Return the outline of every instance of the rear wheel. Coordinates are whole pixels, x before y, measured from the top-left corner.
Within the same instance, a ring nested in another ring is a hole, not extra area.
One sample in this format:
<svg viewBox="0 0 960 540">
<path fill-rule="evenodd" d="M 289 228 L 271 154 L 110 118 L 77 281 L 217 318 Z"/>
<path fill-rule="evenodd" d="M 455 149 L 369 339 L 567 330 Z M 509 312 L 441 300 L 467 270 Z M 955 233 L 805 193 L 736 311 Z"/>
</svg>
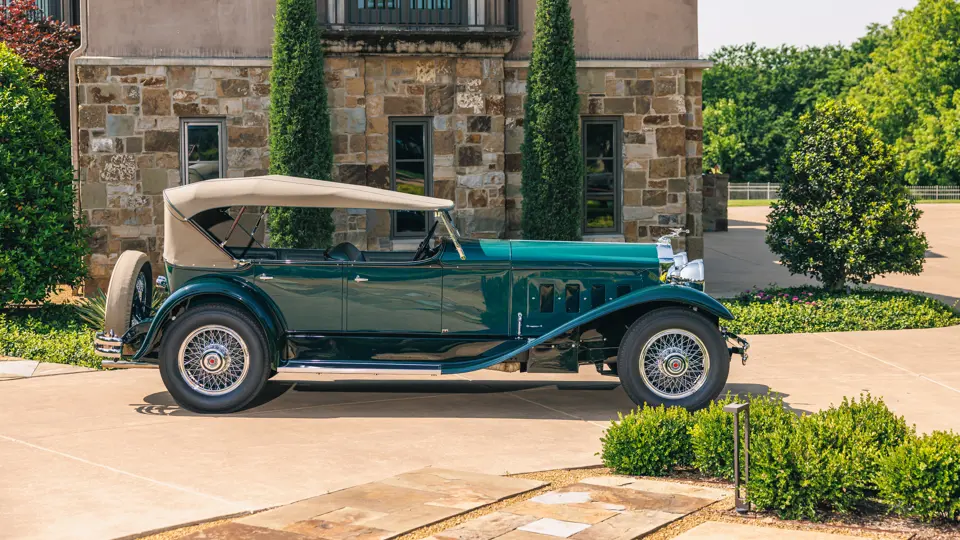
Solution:
<svg viewBox="0 0 960 540">
<path fill-rule="evenodd" d="M 152 308 L 153 285 L 152 280 L 152 270 L 147 255 L 138 251 L 125 251 L 120 256 L 112 272 L 107 294 L 104 321 L 106 331 L 121 337 L 130 328 L 150 316 Z"/>
<path fill-rule="evenodd" d="M 658 309 L 643 316 L 630 327 L 621 344 L 618 355 L 618 373 L 625 391 L 636 404 L 679 406 L 692 410 L 700 409 L 718 396 L 726 382 L 729 370 L 730 353 L 716 324 L 697 312 L 678 307 Z"/>
<path fill-rule="evenodd" d="M 193 308 L 177 318 L 165 332 L 160 353 L 160 370 L 165 386 L 179 405 L 191 411 L 202 413 L 229 413 L 243 408 L 260 393 L 270 373 L 265 336 L 259 325 L 245 312 L 231 306 L 215 304 Z"/>
</svg>

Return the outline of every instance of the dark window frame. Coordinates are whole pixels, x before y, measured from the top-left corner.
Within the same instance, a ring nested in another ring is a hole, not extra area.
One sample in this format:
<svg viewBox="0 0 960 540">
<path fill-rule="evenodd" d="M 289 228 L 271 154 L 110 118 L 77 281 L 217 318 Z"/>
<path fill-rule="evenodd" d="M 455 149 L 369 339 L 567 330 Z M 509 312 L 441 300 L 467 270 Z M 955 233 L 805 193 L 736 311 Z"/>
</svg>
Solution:
<svg viewBox="0 0 960 540">
<path fill-rule="evenodd" d="M 189 128 L 193 126 L 208 126 L 213 125 L 217 126 L 219 134 L 218 140 L 219 148 L 218 164 L 220 174 L 218 175 L 221 179 L 227 177 L 227 126 L 225 117 L 213 117 L 191 118 L 181 117 L 179 126 L 180 148 L 180 159 L 181 185 L 186 185 L 190 183 L 189 178 L 189 166 L 188 133 Z"/>
<path fill-rule="evenodd" d="M 582 208 L 583 212 L 582 231 L 584 236 L 597 236 L 617 234 L 622 234 L 623 177 L 623 116 L 583 116 L 581 120 L 581 138 L 582 156 L 586 167 L 587 160 L 587 141 L 586 134 L 588 125 L 604 125 L 608 124 L 613 126 L 613 147 L 614 185 L 613 189 L 614 213 L 614 226 L 610 228 L 587 228 L 587 174 L 585 170 L 583 179 L 584 183 L 582 195 Z"/>
<path fill-rule="evenodd" d="M 397 163 L 411 163 L 424 162 L 424 195 L 433 196 L 434 189 L 433 180 L 433 117 L 391 117 L 389 121 L 389 155 L 390 189 L 396 192 L 397 186 L 396 177 Z M 424 130 L 424 140 L 423 159 L 396 159 L 396 126 L 422 126 Z M 391 239 L 423 238 L 432 224 L 433 216 L 425 212 L 425 232 L 397 232 L 397 224 L 396 211 L 391 211 Z"/>
</svg>

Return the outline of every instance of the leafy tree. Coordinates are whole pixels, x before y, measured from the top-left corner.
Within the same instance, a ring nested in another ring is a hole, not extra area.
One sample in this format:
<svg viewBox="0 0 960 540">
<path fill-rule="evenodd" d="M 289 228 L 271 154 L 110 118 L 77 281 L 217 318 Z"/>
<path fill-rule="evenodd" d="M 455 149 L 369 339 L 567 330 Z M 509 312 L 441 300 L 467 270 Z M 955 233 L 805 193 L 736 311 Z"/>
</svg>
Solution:
<svg viewBox="0 0 960 540">
<path fill-rule="evenodd" d="M 36 74 L 42 76 L 42 84 L 55 98 L 55 112 L 65 130 L 69 125 L 69 88 L 68 65 L 69 55 L 79 44 L 79 29 L 64 22 L 39 15 L 36 0 L 11 0 L 8 4 L 0 10 L 0 42 L 6 43 L 17 55 L 24 59 L 26 65 L 36 69 Z"/>
<path fill-rule="evenodd" d="M 86 273 L 83 258 L 87 251 L 86 232 L 74 215 L 73 177 L 69 143 L 54 114 L 52 107 L 53 96 L 38 84 L 36 72 L 4 44 L 0 43 L 0 306 L 28 301 L 40 302 L 60 285 L 77 285 Z"/>
<path fill-rule="evenodd" d="M 816 106 L 814 113 L 805 115 L 800 119 L 797 151 L 792 155 L 793 175 L 785 177 L 781 185 L 781 199 L 774 203 L 769 218 L 766 242 L 792 273 L 813 277 L 832 290 L 842 289 L 847 282 L 868 283 L 876 276 L 891 273 L 920 274 L 928 242 L 917 227 L 920 216 L 899 176 L 896 162 L 889 148 L 879 137 L 877 131 L 867 125 L 865 113 L 857 107 L 833 101 L 826 101 Z"/>
<path fill-rule="evenodd" d="M 582 237 L 582 206 L 584 169 L 579 132 L 579 102 L 574 45 L 574 29 L 569 0 L 541 0 L 537 3 L 534 27 L 534 45 L 528 74 L 522 171 L 522 228 L 525 239 L 578 240 Z"/>
<path fill-rule="evenodd" d="M 754 44 L 724 47 L 710 55 L 716 66 L 704 74 L 704 157 L 707 168 L 717 167 L 736 181 L 763 182 L 777 182 L 790 170 L 789 151 L 796 138 L 796 123 L 800 115 L 811 110 L 817 101 L 838 96 L 858 80 L 860 67 L 869 59 L 869 54 L 880 40 L 884 30 L 877 26 L 868 37 L 848 49 L 840 46 L 801 48 L 785 46 L 774 48 L 761 48 Z"/>
<path fill-rule="evenodd" d="M 884 140 L 894 146 L 904 165 L 904 173 L 909 183 L 956 184 L 960 174 L 960 164 L 956 159 L 955 141 L 951 134 L 955 129 L 957 93 L 960 88 L 960 6 L 956 0 L 920 0 L 916 8 L 902 12 L 893 22 L 890 32 L 872 54 L 863 79 L 850 93 L 852 98 L 867 110 L 871 124 L 879 130 Z"/>
<path fill-rule="evenodd" d="M 275 36 L 272 55 L 270 125 L 271 174 L 288 175 L 323 180 L 330 179 L 333 162 L 330 120 L 324 76 L 324 57 L 317 19 L 316 1 L 310 0 L 278 0 L 275 21 Z M 282 247 L 316 249 L 331 245 L 334 226 L 330 209 L 310 208 L 271 208 L 269 218 L 271 245 Z"/>
</svg>

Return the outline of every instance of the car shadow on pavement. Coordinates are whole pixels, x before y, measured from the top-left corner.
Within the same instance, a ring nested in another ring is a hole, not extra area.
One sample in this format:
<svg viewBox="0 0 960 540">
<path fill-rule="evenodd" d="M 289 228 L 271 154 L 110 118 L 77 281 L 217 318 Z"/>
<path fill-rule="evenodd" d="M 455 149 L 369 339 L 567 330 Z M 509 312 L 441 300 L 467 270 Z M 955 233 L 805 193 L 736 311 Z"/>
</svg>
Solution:
<svg viewBox="0 0 960 540">
<path fill-rule="evenodd" d="M 273 417 L 281 418 L 382 417 L 431 418 L 546 418 L 557 415 L 588 421 L 607 421 L 616 419 L 619 413 L 627 413 L 636 408 L 620 387 L 619 380 L 605 381 L 415 380 L 281 381 L 269 381 L 261 395 L 241 411 L 227 416 L 256 418 Z M 168 392 L 157 392 L 144 397 L 143 403 L 131 405 L 138 414 L 168 416 L 207 416 L 180 409 Z M 773 391 L 764 384 L 727 384 L 721 395 L 730 393 L 744 399 L 749 395 L 764 395 L 771 393 L 782 397 L 788 409 L 798 414 L 811 412 L 789 405 L 787 395 Z M 488 396 L 503 399 L 482 399 Z"/>
</svg>

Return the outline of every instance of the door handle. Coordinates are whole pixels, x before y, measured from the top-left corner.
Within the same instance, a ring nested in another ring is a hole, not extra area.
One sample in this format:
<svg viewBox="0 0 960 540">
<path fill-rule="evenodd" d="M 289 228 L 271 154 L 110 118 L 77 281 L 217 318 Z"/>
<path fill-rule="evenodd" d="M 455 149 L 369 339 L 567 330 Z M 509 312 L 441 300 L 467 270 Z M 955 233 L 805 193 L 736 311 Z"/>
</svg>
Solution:
<svg viewBox="0 0 960 540">
<path fill-rule="evenodd" d="M 370 281 L 366 278 L 363 278 L 358 275 L 359 276 L 356 276 L 354 280 L 357 283 L 361 283 Z"/>
<path fill-rule="evenodd" d="M 257 275 L 257 279 L 264 281 L 272 280 L 274 279 L 273 277 L 266 274 L 262 274 L 258 276 Z"/>
</svg>

